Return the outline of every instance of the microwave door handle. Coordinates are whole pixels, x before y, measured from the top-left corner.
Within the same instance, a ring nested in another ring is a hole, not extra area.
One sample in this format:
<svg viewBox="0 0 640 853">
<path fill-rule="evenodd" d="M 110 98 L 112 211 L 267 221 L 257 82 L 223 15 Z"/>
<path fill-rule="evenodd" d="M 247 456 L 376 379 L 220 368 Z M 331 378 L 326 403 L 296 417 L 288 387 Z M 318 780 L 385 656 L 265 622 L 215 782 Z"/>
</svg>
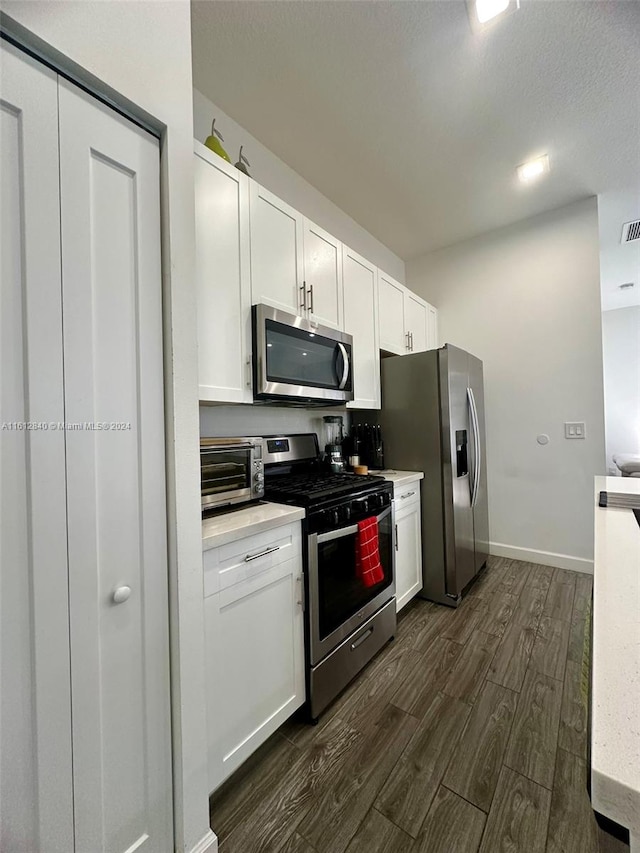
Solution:
<svg viewBox="0 0 640 853">
<path fill-rule="evenodd" d="M 342 376 L 339 382 L 338 390 L 343 390 L 345 387 L 348 379 L 350 366 L 348 355 L 346 348 L 342 343 L 338 342 L 337 345 L 341 353 L 343 360 L 343 367 Z"/>
</svg>

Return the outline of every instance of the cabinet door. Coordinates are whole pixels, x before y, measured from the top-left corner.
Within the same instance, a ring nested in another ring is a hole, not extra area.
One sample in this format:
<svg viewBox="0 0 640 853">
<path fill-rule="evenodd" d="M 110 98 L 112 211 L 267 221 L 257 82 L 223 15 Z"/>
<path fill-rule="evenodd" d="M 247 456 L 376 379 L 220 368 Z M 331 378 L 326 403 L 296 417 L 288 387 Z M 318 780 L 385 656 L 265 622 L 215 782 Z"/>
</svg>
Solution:
<svg viewBox="0 0 640 853">
<path fill-rule="evenodd" d="M 59 85 L 65 397 L 65 420 L 80 427 L 66 430 L 68 539 L 72 693 L 75 842 L 77 851 L 163 853 L 173 848 L 170 725 L 162 329 L 159 199 L 159 142 L 64 80 Z"/>
<path fill-rule="evenodd" d="M 405 288 L 392 278 L 379 271 L 378 298 L 380 330 L 380 348 L 385 351 L 397 354 L 404 354 L 408 351 L 407 338 L 405 334 L 404 301 Z"/>
<path fill-rule="evenodd" d="M 396 516 L 396 608 L 398 613 L 422 588 L 422 556 L 421 533 L 420 502 L 416 501 L 410 506 L 397 511 Z"/>
<path fill-rule="evenodd" d="M 305 700 L 304 663 L 302 567 L 300 551 L 295 559 L 287 560 L 266 571 L 262 571 L 205 599 L 205 634 L 207 669 L 207 704 L 209 772 L 210 789 L 214 790 L 252 754 Z"/>
<path fill-rule="evenodd" d="M 72 772 L 64 431 L 56 427 L 64 421 L 57 116 L 57 75 L 4 41 L 0 45 L 1 94 L 0 113 L 0 265 L 0 423 L 0 472 L 0 850 L 36 853 L 68 853 L 73 850 Z M 37 426 L 33 430 L 22 427 L 27 421 Z"/>
<path fill-rule="evenodd" d="M 303 286 L 303 218 L 301 214 L 271 193 L 251 180 L 250 188 L 251 266 L 252 304 L 264 303 L 298 316 L 306 313 L 307 296 Z"/>
<path fill-rule="evenodd" d="M 304 279 L 307 292 L 307 302 L 309 319 L 323 325 L 338 329 L 343 329 L 343 287 L 341 253 L 342 243 L 327 232 L 305 219 L 304 224 Z"/>
<path fill-rule="evenodd" d="M 428 336 L 428 310 L 427 303 L 409 291 L 405 292 L 405 331 L 410 334 L 409 343 L 411 352 L 421 352 L 429 348 L 427 344 Z"/>
<path fill-rule="evenodd" d="M 196 142 L 194 163 L 195 173 L 195 271 L 198 305 L 199 395 L 200 401 L 240 403 L 251 403 L 253 399 L 251 371 L 251 298 L 249 208 L 249 178 L 228 164 L 200 143 Z"/>
<path fill-rule="evenodd" d="M 353 364 L 354 400 L 346 405 L 351 408 L 379 409 L 381 405 L 380 380 L 380 362 L 378 326 L 377 269 L 365 259 L 343 245 L 344 314 L 345 331 L 353 336 Z"/>
<path fill-rule="evenodd" d="M 438 320 L 437 309 L 433 306 L 427 303 L 428 317 L 427 340 L 427 349 L 434 349 L 438 348 Z"/>
</svg>

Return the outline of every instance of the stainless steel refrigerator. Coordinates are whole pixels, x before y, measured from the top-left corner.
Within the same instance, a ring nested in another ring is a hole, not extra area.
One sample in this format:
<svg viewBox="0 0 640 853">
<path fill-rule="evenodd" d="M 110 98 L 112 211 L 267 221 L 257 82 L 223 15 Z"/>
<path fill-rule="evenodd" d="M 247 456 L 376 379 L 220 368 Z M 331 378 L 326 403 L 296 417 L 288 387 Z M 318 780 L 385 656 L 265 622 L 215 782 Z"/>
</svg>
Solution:
<svg viewBox="0 0 640 853">
<path fill-rule="evenodd" d="M 382 410 L 380 419 L 387 468 L 423 471 L 422 496 L 423 598 L 457 607 L 465 590 L 486 563 L 489 542 L 486 474 L 483 366 L 479 359 L 456 347 L 448 344 L 440 349 L 382 359 Z"/>
</svg>

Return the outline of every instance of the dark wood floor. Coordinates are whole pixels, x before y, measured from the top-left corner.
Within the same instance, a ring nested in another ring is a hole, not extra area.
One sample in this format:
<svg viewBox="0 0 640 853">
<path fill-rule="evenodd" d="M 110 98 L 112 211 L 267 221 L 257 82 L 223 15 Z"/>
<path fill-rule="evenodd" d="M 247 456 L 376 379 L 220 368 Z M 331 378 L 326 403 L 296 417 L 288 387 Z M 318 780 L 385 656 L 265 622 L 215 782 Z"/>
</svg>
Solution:
<svg viewBox="0 0 640 853">
<path fill-rule="evenodd" d="M 586 713 L 581 687 L 585 614 L 591 595 L 591 577 L 577 573 L 492 557 L 488 568 L 456 611 L 415 599 L 401 614 L 396 637 L 313 727 L 290 720 L 211 801 L 211 822 L 224 853 L 458 853 L 624 853 L 629 847 L 599 832 L 586 792 Z"/>
</svg>

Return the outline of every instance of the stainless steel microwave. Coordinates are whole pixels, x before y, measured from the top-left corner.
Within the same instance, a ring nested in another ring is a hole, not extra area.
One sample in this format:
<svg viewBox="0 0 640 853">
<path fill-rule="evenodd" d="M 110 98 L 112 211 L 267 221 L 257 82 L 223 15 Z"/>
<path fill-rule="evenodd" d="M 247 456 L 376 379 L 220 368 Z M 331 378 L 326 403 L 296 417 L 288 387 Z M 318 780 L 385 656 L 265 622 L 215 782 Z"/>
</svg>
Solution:
<svg viewBox="0 0 640 853">
<path fill-rule="evenodd" d="M 262 450 L 262 438 L 200 438 L 201 489 L 201 501 L 203 514 L 208 511 L 259 499 L 264 495 L 264 480 Z"/>
<path fill-rule="evenodd" d="M 351 335 L 311 322 L 306 319 L 261 304 L 254 305 L 252 311 L 254 400 L 258 402 L 276 402 L 308 406 L 313 405 L 323 406 L 345 404 L 353 399 L 353 340 Z"/>
</svg>

